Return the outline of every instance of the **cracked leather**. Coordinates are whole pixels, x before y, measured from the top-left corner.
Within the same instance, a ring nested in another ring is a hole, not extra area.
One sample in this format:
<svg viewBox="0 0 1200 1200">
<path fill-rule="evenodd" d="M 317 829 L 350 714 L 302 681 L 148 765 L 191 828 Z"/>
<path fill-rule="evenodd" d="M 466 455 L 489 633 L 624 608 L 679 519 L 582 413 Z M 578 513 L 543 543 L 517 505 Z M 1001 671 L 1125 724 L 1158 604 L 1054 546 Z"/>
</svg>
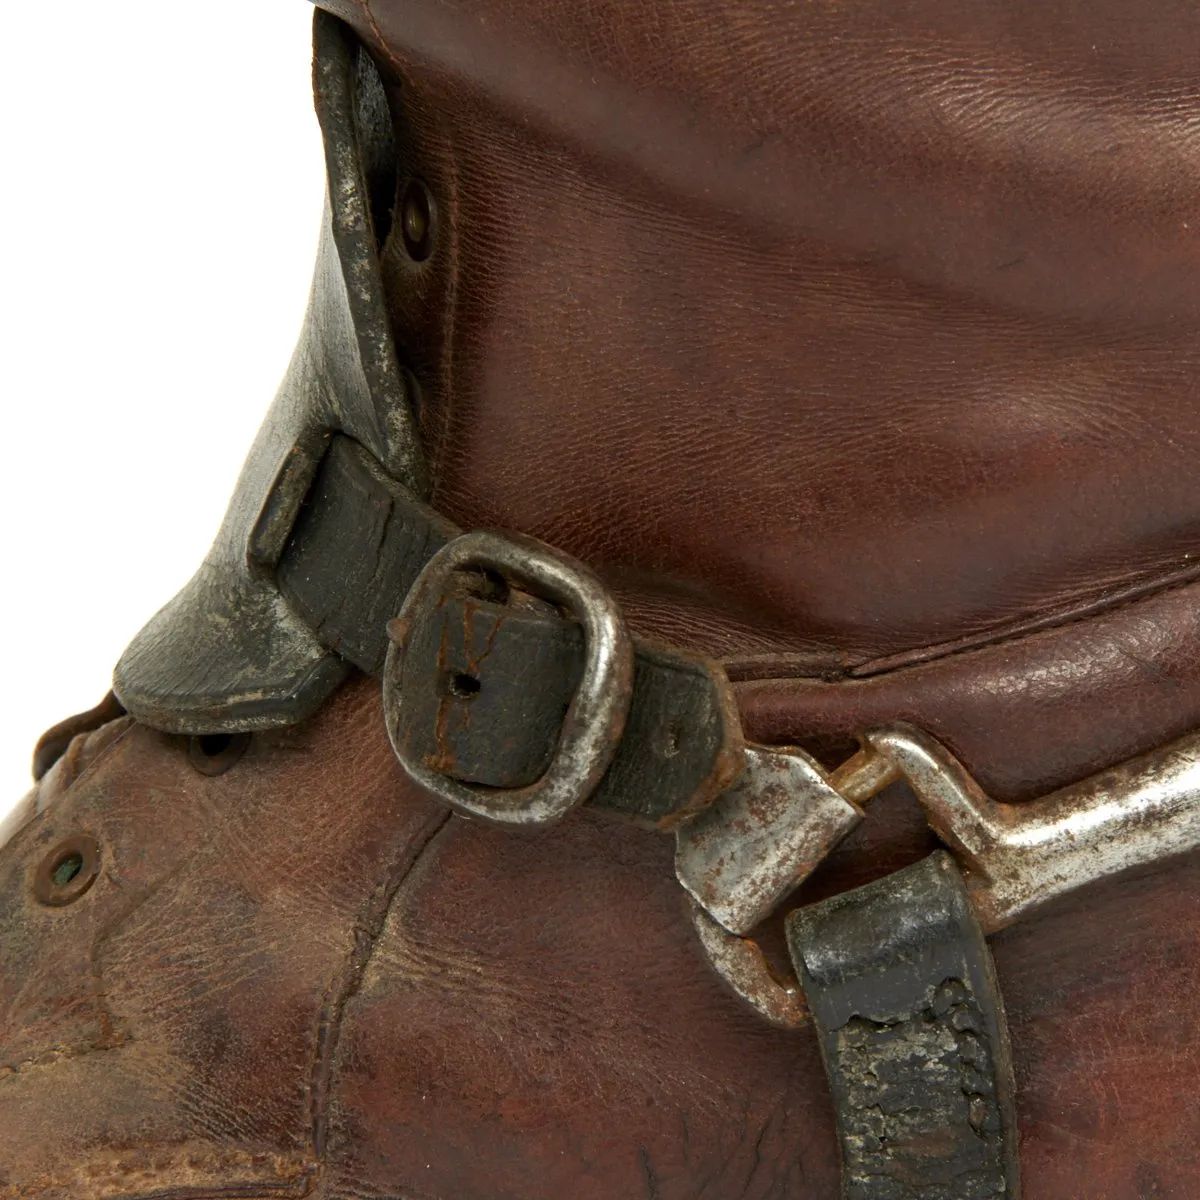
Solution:
<svg viewBox="0 0 1200 1200">
<path fill-rule="evenodd" d="M 777 1031 L 725 992 L 695 943 L 673 875 L 670 840 L 582 811 L 535 835 L 513 836 L 451 816 L 405 781 L 379 719 L 379 684 L 358 676 L 304 726 L 255 735 L 247 753 L 223 775 L 205 776 L 191 767 L 187 741 L 123 719 L 79 739 L 39 785 L 34 817 L 0 850 L 0 1196 L 5 1200 L 216 1200 L 223 1197 L 413 1197 L 422 1200 L 699 1200 L 827 1200 L 839 1190 L 837 1142 L 814 1030 Z M 1026 1199 L 1189 1197 L 1200 1172 L 1200 1109 L 1188 1102 L 1200 1064 L 1190 1011 L 1200 984 L 1200 863 L 1191 858 L 1072 900 L 992 941 L 1004 988 L 1020 1095 Z M 52 911 L 34 900 L 30 877 L 52 846 L 83 831 L 101 844 L 101 875 L 78 903 Z M 897 865 L 883 850 L 870 856 L 877 872 Z"/>
<path fill-rule="evenodd" d="M 912 866 L 863 887 L 794 912 L 787 920 L 788 945 L 819 1037 L 837 1113 L 844 1175 L 843 1200 L 1019 1200 L 1020 1191 L 1009 1037 L 992 960 L 960 874 L 949 855 L 941 851 Z"/>
<path fill-rule="evenodd" d="M 508 527 L 535 535 L 595 566 L 620 591 L 635 632 L 722 658 L 745 685 L 752 722 L 775 739 L 842 739 L 885 712 L 933 730 L 999 799 L 1023 799 L 1200 726 L 1200 658 L 1195 626 L 1200 515 L 1193 465 L 1200 450 L 1200 243 L 1194 208 L 1200 180 L 1194 64 L 1200 51 L 1200 11 L 1177 0 L 1042 0 L 795 5 L 706 0 L 634 5 L 612 0 L 326 0 L 373 48 L 398 113 L 399 145 L 432 186 L 443 220 L 434 256 L 414 265 L 395 241 L 384 249 L 383 276 L 397 338 L 421 380 L 436 507 L 464 527 Z"/>
</svg>

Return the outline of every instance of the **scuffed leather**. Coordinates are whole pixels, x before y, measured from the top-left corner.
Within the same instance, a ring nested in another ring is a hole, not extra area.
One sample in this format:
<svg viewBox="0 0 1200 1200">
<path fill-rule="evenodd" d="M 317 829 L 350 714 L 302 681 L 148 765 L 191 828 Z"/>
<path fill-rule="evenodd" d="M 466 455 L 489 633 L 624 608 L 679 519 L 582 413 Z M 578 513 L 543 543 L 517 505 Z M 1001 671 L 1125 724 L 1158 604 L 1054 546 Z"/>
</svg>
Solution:
<svg viewBox="0 0 1200 1200">
<path fill-rule="evenodd" d="M 256 736 L 247 754 L 224 775 L 204 776 L 190 767 L 186 741 L 122 720 L 82 739 L 40 784 L 40 812 L 0 852 L 0 1197 L 9 1200 L 219 1200 L 225 1197 L 379 1200 L 830 1200 L 839 1186 L 832 1112 L 812 1031 L 776 1031 L 721 987 L 691 933 L 668 839 L 582 812 L 540 835 L 513 836 L 447 815 L 407 784 L 378 721 L 379 685 L 359 677 L 305 727 Z M 1139 879 L 1099 887 L 993 939 L 1017 1063 L 1025 1200 L 1089 1196 L 1120 1200 L 1191 1196 L 1200 1165 L 1200 1108 L 1188 1101 L 1200 1061 L 1191 1001 L 1200 985 L 1200 862 L 1177 860 Z M 72 906 L 48 910 L 33 900 L 29 878 L 47 848 L 81 831 L 100 841 L 103 867 L 95 886 Z M 876 800 L 865 827 L 884 828 L 905 803 L 896 793 Z M 799 900 L 850 881 L 853 872 L 838 865 Z M 867 856 L 876 870 L 896 857 L 880 844 Z"/>
<path fill-rule="evenodd" d="M 906 717 L 944 739 L 999 798 L 1027 797 L 1200 725 L 1194 598 L 1200 249 L 1196 248 L 1198 11 L 1167 0 L 753 4 L 705 0 L 650 5 L 597 0 L 330 0 L 373 48 L 390 81 L 403 161 L 435 191 L 438 249 L 416 266 L 393 238 L 383 264 L 397 346 L 419 377 L 438 506 L 462 525 L 500 524 L 544 537 L 603 569 L 641 633 L 726 657 L 753 736 L 818 743 L 832 756 L 863 724 Z M 448 816 L 406 783 L 383 734 L 377 684 L 356 679 L 305 726 L 263 735 L 227 774 L 197 774 L 184 741 L 123 720 L 76 741 L 41 783 L 0 855 L 0 1200 L 199 1200 L 301 1196 L 322 1200 L 828 1200 L 839 1181 L 830 1107 L 813 1036 L 772 1030 L 722 989 L 691 936 L 667 841 L 581 812 L 546 833 L 514 838 Z M 992 943 L 1013 1033 L 1025 1199 L 1190 1197 L 1200 1174 L 1200 1035 L 1192 1009 L 1200 981 L 1200 863 L 1194 856 L 1060 902 Z M 902 864 L 928 845 L 909 799 L 894 788 L 797 899 L 813 899 Z M 101 877 L 72 907 L 40 907 L 29 882 L 48 849 L 81 832 L 101 843 Z"/>
<path fill-rule="evenodd" d="M 333 431 L 341 431 L 362 445 L 396 477 L 421 494 L 425 489 L 425 467 L 380 288 L 377 240 L 370 201 L 377 172 L 394 184 L 391 137 L 377 110 L 387 108 L 380 79 L 369 59 L 343 24 L 320 13 L 314 23 L 314 100 L 325 144 L 327 192 L 310 303 L 292 360 L 243 469 L 217 540 L 194 576 L 137 634 L 116 665 L 113 690 L 127 711 L 152 727 L 179 734 L 283 727 L 310 717 L 346 677 L 347 669 L 280 595 L 273 568 Z"/>
<path fill-rule="evenodd" d="M 353 976 L 349 966 L 358 938 L 445 815 L 428 802 L 401 795 L 395 765 L 385 754 L 354 756 L 346 722 L 362 716 L 363 695 L 347 694 L 316 727 L 258 740 L 233 771 L 210 779 L 189 766 L 186 741 L 122 721 L 115 737 L 92 736 L 67 774 L 70 753 L 40 784 L 39 815 L 16 834 L 0 854 L 0 1196 L 7 1200 L 97 1200 L 101 1197 L 277 1196 L 306 1194 L 317 1166 L 317 1102 L 328 1037 Z M 38 904 L 29 885 L 36 866 L 57 842 L 82 832 L 100 842 L 103 868 L 94 886 L 72 906 L 56 909 Z M 356 803 L 343 804 L 344 787 L 333 783 L 353 763 Z M 375 723 L 358 720 L 368 739 L 376 736 Z"/>
<path fill-rule="evenodd" d="M 1183 606 L 1137 606 L 1196 577 L 1200 536 L 1198 373 L 1200 369 L 1200 103 L 1200 11 L 1177 0 L 1044 0 L 841 4 L 689 0 L 653 5 L 604 0 L 336 0 L 330 3 L 370 45 L 391 87 L 403 167 L 428 180 L 440 210 L 436 253 L 418 266 L 394 237 L 383 260 L 396 338 L 421 381 L 437 505 L 463 526 L 506 526 L 542 537 L 600 568 L 622 596 L 638 632 L 726 658 L 740 679 L 795 679 L 772 686 L 772 732 L 791 741 L 889 707 L 914 687 L 904 669 L 923 661 L 920 712 L 1006 798 L 1056 784 L 1197 721 L 1195 662 L 1158 668 L 1159 647 L 1191 637 Z M 981 664 L 963 693 L 964 651 L 1017 638 L 1023 655 L 1035 630 L 1070 627 L 1074 667 L 1028 655 L 1019 676 Z M 844 692 L 811 681 L 849 681 Z"/>
</svg>

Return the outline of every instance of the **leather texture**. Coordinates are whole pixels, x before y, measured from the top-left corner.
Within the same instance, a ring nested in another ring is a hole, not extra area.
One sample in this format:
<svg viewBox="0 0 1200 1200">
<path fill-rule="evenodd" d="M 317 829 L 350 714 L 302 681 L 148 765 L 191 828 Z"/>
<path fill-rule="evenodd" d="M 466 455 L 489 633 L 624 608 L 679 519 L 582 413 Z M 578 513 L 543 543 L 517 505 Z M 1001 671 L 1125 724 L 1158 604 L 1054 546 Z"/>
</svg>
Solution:
<svg viewBox="0 0 1200 1200">
<path fill-rule="evenodd" d="M 820 1043 L 838 1118 L 845 1200 L 1019 1200 L 1020 1186 L 1009 1038 L 991 956 L 959 870 L 949 855 L 942 851 L 871 884 L 795 911 L 786 921 L 789 949 Z"/>
<path fill-rule="evenodd" d="M 671 840 L 582 811 L 542 834 L 513 836 L 447 814 L 406 784 L 378 718 L 379 684 L 359 676 L 304 727 L 255 735 L 247 752 L 220 776 L 194 769 L 187 739 L 153 732 L 125 718 L 78 739 L 39 785 L 35 815 L 0 852 L 0 1198 L 7 1200 L 204 1200 L 301 1196 L 322 1200 L 628 1200 L 828 1200 L 840 1187 L 833 1117 L 813 1031 L 776 1031 L 724 989 L 698 949 L 672 869 Z M 1190 1102 L 1200 1058 L 1192 1001 L 1200 984 L 1200 862 L 1185 860 L 1075 898 L 991 941 L 1009 1017 L 1016 1070 L 1025 1200 L 1191 1198 L 1200 1168 L 1200 1107 Z M 100 843 L 101 873 L 89 891 L 67 908 L 46 908 L 34 898 L 31 879 L 48 851 L 83 833 Z"/>
<path fill-rule="evenodd" d="M 316 462 L 328 428 L 344 428 L 401 475 L 411 447 L 387 419 L 410 399 L 398 363 L 413 369 L 435 508 L 462 527 L 503 526 L 541 537 L 597 567 L 620 596 L 635 632 L 725 660 L 752 737 L 806 743 L 832 761 L 865 724 L 906 719 L 938 736 L 999 800 L 1031 797 L 1200 726 L 1196 601 L 1200 219 L 1199 12 L 1175 0 L 754 4 L 724 0 L 327 0 L 373 51 L 394 120 L 400 196 L 417 176 L 432 194 L 433 253 L 416 262 L 394 226 L 381 255 L 390 330 L 369 301 L 375 251 L 366 214 L 332 207 L 318 269 L 331 280 L 307 358 L 296 363 L 246 473 L 258 484 Z M 75 739 L 18 811 L 23 824 L 0 851 L 0 1200 L 395 1200 L 828 1200 L 840 1182 L 833 1121 L 815 1034 L 776 1032 L 723 990 L 691 935 L 667 840 L 581 811 L 541 834 L 514 837 L 449 816 L 405 781 L 382 728 L 378 683 L 355 676 L 303 725 L 261 733 L 223 774 L 196 769 L 197 744 L 122 718 Z M 992 941 L 1013 1041 L 1025 1200 L 1191 1198 L 1200 1174 L 1200 1039 L 1192 1004 L 1200 983 L 1200 864 L 1194 856 L 1064 901 Z M 204 680 L 216 659 L 253 667 L 244 695 L 250 725 L 263 676 L 286 668 L 290 696 L 330 693 L 344 673 L 273 588 L 271 554 L 247 564 L 245 549 L 287 522 L 239 501 L 209 563 L 172 610 L 192 639 L 153 624 L 139 646 L 179 656 L 169 682 Z M 914 861 L 931 847 L 910 797 L 894 787 L 798 897 L 815 901 Z M 31 886 L 59 845 L 84 835 L 100 844 L 100 875 L 72 905 L 43 906 Z M 253 663 L 229 615 L 261 616 L 280 637 Z M 212 606 L 216 570 L 244 580 L 239 609 Z M 135 702 L 136 646 L 117 692 Z"/>
<path fill-rule="evenodd" d="M 529 788 L 547 773 L 558 751 L 565 718 L 583 672 L 584 650 L 580 627 L 553 614 L 533 613 L 468 597 L 450 597 L 413 621 L 393 672 L 385 674 L 384 709 L 396 712 L 391 737 L 409 759 L 422 762 L 448 777 L 493 788 Z M 709 660 L 660 647 L 635 644 L 632 702 L 611 764 L 586 802 L 593 808 L 652 828 L 671 829 L 706 807 L 737 780 L 745 766 L 742 731 L 728 680 Z M 465 680 L 474 690 L 459 695 Z"/>
<path fill-rule="evenodd" d="M 275 575 L 282 596 L 325 645 L 368 674 L 381 675 L 389 644 L 387 627 L 430 558 L 461 531 L 391 479 L 362 447 L 340 435 L 332 439 L 281 555 Z"/>
<path fill-rule="evenodd" d="M 39 739 L 35 748 L 32 764 L 32 774 L 35 781 L 40 780 L 63 755 L 78 735 L 93 731 L 124 715 L 124 709 L 110 691 L 100 703 L 91 709 L 64 719 L 45 732 Z"/>
<path fill-rule="evenodd" d="M 395 745 L 409 758 L 454 779 L 493 788 L 519 789 L 531 786 L 547 772 L 557 752 L 566 717 L 585 670 L 584 633 L 579 623 L 555 607 L 475 571 L 451 580 L 408 617 L 392 620 L 434 554 L 461 532 L 389 478 L 365 450 L 342 436 L 333 439 L 275 572 L 281 593 L 325 645 L 369 674 L 385 676 L 384 705 Z M 704 807 L 733 782 L 743 767 L 741 726 L 728 679 L 718 665 L 702 657 L 640 643 L 634 647 L 632 699 L 612 761 L 588 800 L 592 805 L 652 826 L 670 827 Z M 384 671 L 390 631 L 404 645 Z"/>
<path fill-rule="evenodd" d="M 1200 158 L 1194 64 L 1200 49 L 1200 13 L 1177 0 L 1047 0 L 830 4 L 509 0 L 328 0 L 370 46 L 389 86 L 403 169 L 428 181 L 439 210 L 434 254 L 417 264 L 393 236 L 382 270 L 400 351 L 420 379 L 436 506 L 464 527 L 507 526 L 541 537 L 597 567 L 623 595 L 635 631 L 724 658 L 774 737 L 851 733 L 865 715 L 907 706 L 1006 801 L 1059 785 L 1200 724 L 1200 671 L 1192 648 L 1200 513 L 1193 465 L 1200 443 L 1195 381 L 1200 360 Z"/>
</svg>

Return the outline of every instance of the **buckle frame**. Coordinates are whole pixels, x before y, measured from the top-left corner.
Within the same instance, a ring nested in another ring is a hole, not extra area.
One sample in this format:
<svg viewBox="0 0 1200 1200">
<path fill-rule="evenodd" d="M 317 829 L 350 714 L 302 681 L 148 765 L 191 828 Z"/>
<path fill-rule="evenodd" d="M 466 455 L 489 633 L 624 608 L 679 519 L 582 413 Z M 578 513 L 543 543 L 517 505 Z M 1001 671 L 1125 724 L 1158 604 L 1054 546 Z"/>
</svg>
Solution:
<svg viewBox="0 0 1200 1200">
<path fill-rule="evenodd" d="M 479 531 L 456 537 L 431 558 L 407 596 L 398 617 L 388 624 L 390 644 L 383 672 L 383 707 L 389 738 L 399 762 L 411 779 L 459 814 L 507 827 L 541 827 L 559 820 L 591 797 L 611 763 L 624 730 L 632 699 L 634 670 L 634 645 L 615 602 L 598 577 L 579 561 L 524 535 Z M 495 788 L 457 780 L 410 754 L 399 732 L 404 657 L 414 620 L 421 611 L 444 594 L 454 574 L 473 568 L 487 568 L 566 608 L 582 624 L 586 657 L 582 677 L 564 718 L 554 756 L 543 776 L 523 788 Z"/>
</svg>

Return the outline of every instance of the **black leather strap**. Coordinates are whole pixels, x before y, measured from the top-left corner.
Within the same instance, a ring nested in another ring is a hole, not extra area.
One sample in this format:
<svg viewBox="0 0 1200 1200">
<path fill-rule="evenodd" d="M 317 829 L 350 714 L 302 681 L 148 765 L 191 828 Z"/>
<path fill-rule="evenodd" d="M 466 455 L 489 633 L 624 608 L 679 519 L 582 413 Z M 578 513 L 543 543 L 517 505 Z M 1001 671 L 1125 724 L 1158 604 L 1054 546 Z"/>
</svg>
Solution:
<svg viewBox="0 0 1200 1200">
<path fill-rule="evenodd" d="M 367 451 L 346 437 L 334 437 L 297 518 L 275 574 L 281 593 L 325 645 L 368 674 L 380 675 L 388 647 L 387 622 L 398 613 L 404 599 L 429 558 L 461 531 L 389 477 Z"/>
<path fill-rule="evenodd" d="M 581 675 L 584 657 L 580 625 L 550 605 L 515 593 L 502 602 L 476 594 L 468 582 L 422 613 L 412 630 L 403 665 L 401 730 L 411 754 L 453 778 L 498 788 L 523 788 L 547 771 L 564 717 Z M 458 533 L 456 527 L 395 483 L 361 447 L 345 438 L 334 438 L 276 569 L 280 591 L 323 643 L 366 672 L 380 674 L 388 646 L 387 628 L 428 559 Z M 669 827 L 706 804 L 732 783 L 742 768 L 742 736 L 729 685 L 720 666 L 703 657 L 637 642 L 633 704 L 617 754 L 590 805 L 650 826 Z"/>
<path fill-rule="evenodd" d="M 500 788 L 519 788 L 534 783 L 549 767 L 567 708 L 581 676 L 584 656 L 580 626 L 551 612 L 525 610 L 460 594 L 449 596 L 413 623 L 398 685 L 405 700 L 395 735 L 404 740 L 408 754 L 459 780 Z M 742 767 L 740 726 L 724 676 L 706 659 L 641 643 L 636 644 L 633 703 L 615 757 L 589 805 L 653 826 L 668 827 L 705 806 L 733 782 Z"/>
<path fill-rule="evenodd" d="M 958 870 L 949 855 L 939 852 L 908 869 L 792 914 L 787 923 L 791 953 L 818 1031 L 837 1114 L 843 1159 L 845 1200 L 1017 1200 L 1019 1192 L 1012 1072 L 1005 1022 L 991 959 Z"/>
</svg>

